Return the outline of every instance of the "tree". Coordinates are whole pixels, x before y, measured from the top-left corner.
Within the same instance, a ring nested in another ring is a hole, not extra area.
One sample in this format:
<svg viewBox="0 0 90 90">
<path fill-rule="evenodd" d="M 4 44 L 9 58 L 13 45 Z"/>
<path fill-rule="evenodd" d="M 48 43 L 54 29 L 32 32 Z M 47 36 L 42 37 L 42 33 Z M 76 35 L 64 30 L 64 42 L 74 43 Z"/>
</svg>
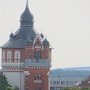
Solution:
<svg viewBox="0 0 90 90">
<path fill-rule="evenodd" d="M 8 82 L 6 77 L 4 76 L 6 75 L 0 75 L 0 90 L 19 90 L 19 88 L 17 87 L 13 88 Z"/>
<path fill-rule="evenodd" d="M 9 85 L 6 77 L 4 76 L 6 75 L 1 75 L 0 78 L 0 90 L 6 90 L 8 86 Z"/>
<path fill-rule="evenodd" d="M 19 88 L 17 87 L 15 87 L 14 90 L 19 90 Z"/>
</svg>

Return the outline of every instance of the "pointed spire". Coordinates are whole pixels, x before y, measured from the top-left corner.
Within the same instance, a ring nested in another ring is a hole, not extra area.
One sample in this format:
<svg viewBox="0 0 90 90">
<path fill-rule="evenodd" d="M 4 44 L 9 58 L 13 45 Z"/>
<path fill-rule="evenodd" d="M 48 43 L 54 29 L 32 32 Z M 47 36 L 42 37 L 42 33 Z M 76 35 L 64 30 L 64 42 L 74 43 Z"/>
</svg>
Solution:
<svg viewBox="0 0 90 90">
<path fill-rule="evenodd" d="M 28 0 L 26 2 L 26 7 L 20 18 L 20 26 L 31 26 L 32 28 L 33 24 L 33 18 L 34 20 L 33 16 L 30 11 L 28 5 Z"/>
<path fill-rule="evenodd" d="M 26 5 L 27 8 L 28 6 L 28 0 L 27 0 Z"/>
<path fill-rule="evenodd" d="M 49 46 L 50 45 L 48 40 L 45 38 L 43 42 L 44 47 L 45 46 Z"/>
</svg>

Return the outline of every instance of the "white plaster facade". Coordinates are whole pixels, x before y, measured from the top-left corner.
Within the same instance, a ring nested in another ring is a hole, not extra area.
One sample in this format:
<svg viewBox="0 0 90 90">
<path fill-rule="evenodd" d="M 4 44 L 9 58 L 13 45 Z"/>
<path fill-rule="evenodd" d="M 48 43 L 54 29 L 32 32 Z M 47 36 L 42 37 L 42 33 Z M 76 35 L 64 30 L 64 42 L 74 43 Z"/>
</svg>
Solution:
<svg viewBox="0 0 90 90">
<path fill-rule="evenodd" d="M 3 73 L 6 77 L 10 85 L 14 86 L 13 87 L 17 86 L 19 89 L 20 90 L 24 90 L 25 82 L 24 84 L 25 80 L 24 82 L 25 79 L 24 72 L 3 72 Z"/>
<path fill-rule="evenodd" d="M 72 87 L 76 86 L 76 85 L 90 76 L 90 72 L 88 71 L 82 71 L 78 70 L 80 71 L 74 70 L 67 70 L 61 69 L 59 70 L 58 69 L 51 71 L 51 72 L 49 76 L 50 90 L 62 90 L 67 87 Z"/>
</svg>

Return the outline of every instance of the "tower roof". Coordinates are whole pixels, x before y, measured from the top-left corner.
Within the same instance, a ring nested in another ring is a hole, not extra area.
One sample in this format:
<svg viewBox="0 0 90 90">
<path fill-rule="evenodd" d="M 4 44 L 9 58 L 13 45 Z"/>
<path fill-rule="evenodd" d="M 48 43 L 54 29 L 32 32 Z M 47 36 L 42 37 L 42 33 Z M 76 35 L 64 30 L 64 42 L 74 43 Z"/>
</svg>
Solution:
<svg viewBox="0 0 90 90">
<path fill-rule="evenodd" d="M 33 16 L 30 11 L 28 5 L 28 0 L 27 0 L 26 7 L 20 18 L 20 26 L 18 30 L 13 34 L 12 32 L 10 35 L 10 39 L 2 46 L 0 47 L 3 48 L 24 48 L 25 46 L 32 45 L 36 36 L 37 34 L 38 36 L 38 32 L 35 32 L 33 25 Z M 43 42 L 44 47 L 45 46 L 49 46 L 49 43 L 47 39 L 46 38 Z M 44 38 L 43 34 L 42 33 L 41 36 L 43 40 Z"/>
<path fill-rule="evenodd" d="M 27 42 L 31 42 L 32 39 L 32 43 L 37 33 L 35 31 L 33 27 L 33 17 L 29 9 L 28 4 L 28 0 L 27 1 L 26 7 L 20 18 L 20 26 L 18 30 L 13 34 L 12 32 L 10 35 L 10 39 L 2 46 L 0 47 L 5 48 L 22 48 L 27 44 L 26 41 L 29 40 L 31 40 Z"/>
<path fill-rule="evenodd" d="M 24 48 L 24 45 L 25 47 L 28 43 L 26 43 L 27 39 L 29 43 L 30 42 L 31 42 L 32 39 L 32 43 L 33 42 L 36 35 L 36 34 L 33 28 L 31 27 L 20 27 L 14 34 L 10 34 L 10 39 L 2 46 L 0 47 L 5 48 Z M 30 41 L 29 41 L 29 40 L 30 40 Z"/>
<path fill-rule="evenodd" d="M 44 42 L 43 40 L 43 45 L 46 46 L 50 45 L 49 44 L 49 41 L 45 38 Z"/>
<path fill-rule="evenodd" d="M 27 0 L 26 7 L 20 18 L 20 22 L 21 26 L 33 26 L 33 18 L 34 20 L 33 16 L 30 11 L 28 5 L 28 0 Z"/>
</svg>

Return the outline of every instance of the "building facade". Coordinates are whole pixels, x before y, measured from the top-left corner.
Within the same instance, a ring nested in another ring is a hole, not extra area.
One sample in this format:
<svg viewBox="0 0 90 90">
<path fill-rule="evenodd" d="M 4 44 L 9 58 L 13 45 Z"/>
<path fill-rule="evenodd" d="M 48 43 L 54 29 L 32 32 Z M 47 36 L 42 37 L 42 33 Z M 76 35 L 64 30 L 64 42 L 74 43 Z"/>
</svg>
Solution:
<svg viewBox="0 0 90 90">
<path fill-rule="evenodd" d="M 34 20 L 33 16 L 30 11 L 28 5 L 28 0 L 27 1 L 26 7 L 20 18 L 20 26 L 18 30 L 13 34 L 13 33 L 10 34 L 10 38 L 9 39 L 5 44 L 1 46 L 2 50 L 2 67 L 3 73 L 7 78 L 7 79 L 11 85 L 19 87 L 20 90 L 49 90 L 48 75 L 50 70 L 51 64 L 51 50 L 49 41 L 46 39 L 42 33 L 40 35 L 36 30 L 35 32 L 34 25 Z"/>
<path fill-rule="evenodd" d="M 90 70 L 86 71 L 87 70 L 83 71 L 85 70 L 73 70 L 59 69 L 55 69 L 57 70 L 52 70 L 50 71 L 49 80 L 50 86 L 50 90 L 62 90 L 67 87 L 72 87 L 76 86 L 82 81 L 87 79 L 90 75 Z"/>
</svg>

